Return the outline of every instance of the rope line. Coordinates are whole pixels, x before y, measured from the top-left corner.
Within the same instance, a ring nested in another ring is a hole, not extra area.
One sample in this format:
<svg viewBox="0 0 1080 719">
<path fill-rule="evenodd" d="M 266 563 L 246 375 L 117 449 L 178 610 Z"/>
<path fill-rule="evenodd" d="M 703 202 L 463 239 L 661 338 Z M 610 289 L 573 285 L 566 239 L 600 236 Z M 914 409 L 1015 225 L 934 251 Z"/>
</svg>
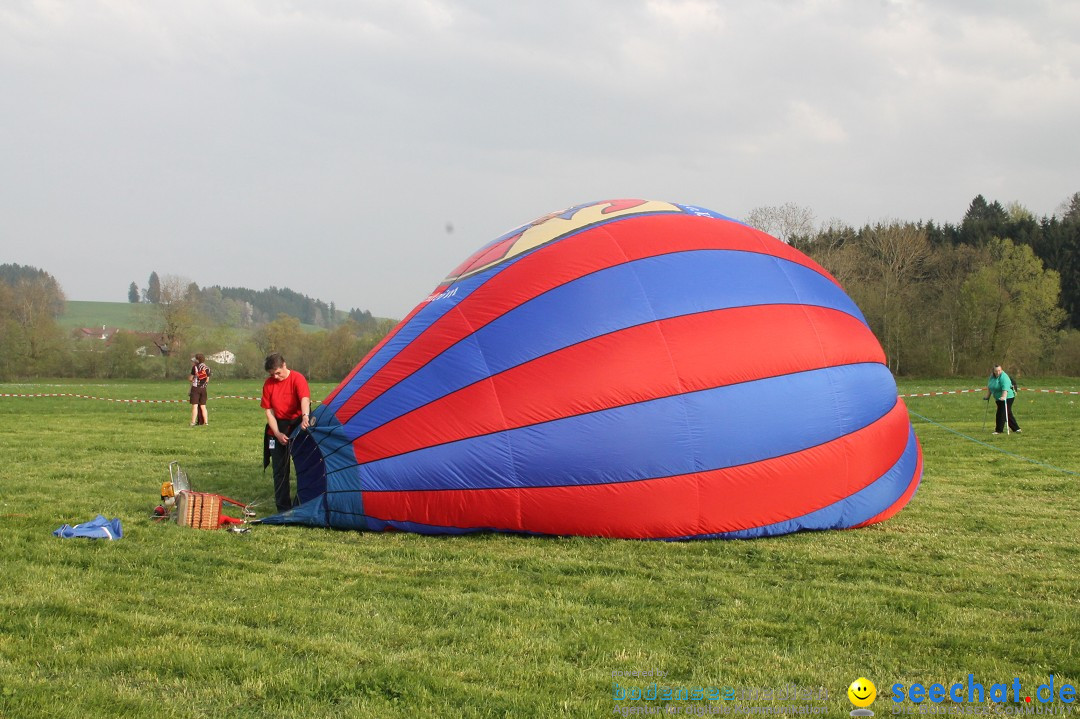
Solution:
<svg viewBox="0 0 1080 719">
<path fill-rule="evenodd" d="M 943 424 L 942 424 L 909 409 L 909 413 L 931 424 L 942 428 L 963 438 L 985 447 L 1020 460 L 1059 472 L 1075 476 L 1080 476 L 1080 472 L 1073 471 L 1028 458 L 964 434 Z"/>
</svg>

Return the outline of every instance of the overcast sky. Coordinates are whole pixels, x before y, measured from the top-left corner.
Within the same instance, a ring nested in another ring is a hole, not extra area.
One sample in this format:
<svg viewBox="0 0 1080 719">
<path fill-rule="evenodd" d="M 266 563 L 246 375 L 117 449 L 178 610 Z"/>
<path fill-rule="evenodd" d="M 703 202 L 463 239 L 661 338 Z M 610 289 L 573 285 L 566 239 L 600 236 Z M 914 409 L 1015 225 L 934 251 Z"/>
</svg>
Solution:
<svg viewBox="0 0 1080 719">
<path fill-rule="evenodd" d="M 807 2 L 756 0 L 260 0 L 0 1 L 0 261 L 32 265 L 54 274 L 70 299 L 125 301 L 132 280 L 144 287 L 151 271 L 188 278 L 203 286 L 288 287 L 345 308 L 360 307 L 381 316 L 402 317 L 466 256 L 498 235 L 544 214 L 586 201 L 632 197 L 700 205 L 740 219 L 755 207 L 792 202 L 811 209 L 820 224 L 835 218 L 853 224 L 893 219 L 958 222 L 976 193 L 1048 216 L 1080 186 L 1080 2 L 1069 0 L 824 0 Z"/>
</svg>

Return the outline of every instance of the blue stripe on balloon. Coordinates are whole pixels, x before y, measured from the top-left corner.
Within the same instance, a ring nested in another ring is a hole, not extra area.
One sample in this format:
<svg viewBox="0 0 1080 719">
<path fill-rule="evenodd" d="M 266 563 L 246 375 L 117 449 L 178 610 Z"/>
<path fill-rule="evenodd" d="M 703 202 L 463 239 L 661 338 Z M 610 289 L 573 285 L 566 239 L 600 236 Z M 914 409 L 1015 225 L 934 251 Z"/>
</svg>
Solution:
<svg viewBox="0 0 1080 719">
<path fill-rule="evenodd" d="M 361 465 L 364 491 L 432 490 L 587 485 L 643 480 L 747 464 L 811 448 L 859 430 L 884 416 L 897 402 L 895 382 L 886 366 L 876 363 L 859 363 L 796 373 L 642 402 L 448 443 Z"/>
<path fill-rule="evenodd" d="M 461 535 L 479 532 L 493 532 L 533 536 L 547 536 L 542 532 L 535 532 L 492 527 L 464 527 L 444 526 L 398 520 L 382 520 L 366 517 L 366 524 L 364 528 L 375 531 L 384 531 L 390 529 L 421 534 L 436 535 Z"/>
<path fill-rule="evenodd" d="M 505 267 L 500 266 L 474 276 L 455 284 L 457 290 L 453 295 L 433 300 L 419 312 L 364 364 L 335 397 L 332 402 L 322 405 L 335 414 L 349 398 L 402 350 L 410 344 L 428 328 L 446 314 L 478 287 Z"/>
<path fill-rule="evenodd" d="M 608 333 L 656 320 L 734 307 L 777 304 L 799 304 L 832 308 L 866 321 L 850 298 L 832 280 L 802 265 L 768 255 L 732 250 L 695 250 L 645 258 L 600 270 L 555 288 L 516 307 L 452 346 L 421 368 L 386 391 L 343 424 L 347 435 L 353 439 L 406 413 L 475 382 L 557 350 Z"/>
<path fill-rule="evenodd" d="M 909 428 L 909 442 L 896 464 L 871 484 L 845 498 L 816 511 L 781 522 L 738 531 L 671 538 L 676 539 L 746 539 L 785 534 L 797 531 L 840 529 L 853 527 L 872 518 L 893 505 L 916 479 L 919 451 L 916 437 L 913 428 Z"/>
<path fill-rule="evenodd" d="M 321 494 L 318 496 L 289 510 L 258 520 L 261 524 L 296 524 L 321 527 L 332 526 L 327 523 L 326 494 Z"/>
<path fill-rule="evenodd" d="M 391 529 L 421 534 L 450 535 L 458 535 L 486 531 L 510 531 L 484 527 L 466 528 L 432 525 L 406 521 L 389 521 L 366 517 L 366 529 L 374 531 L 384 531 Z"/>
<path fill-rule="evenodd" d="M 705 208 L 689 205 L 677 204 L 675 205 L 688 214 L 695 216 L 727 221 L 748 227 L 750 227 L 739 220 Z"/>
<path fill-rule="evenodd" d="M 297 493 L 299 502 L 305 502 L 316 493 L 326 492 L 328 478 L 357 465 L 351 442 L 341 430 L 341 426 L 334 414 L 327 409 L 326 405 L 321 405 L 313 414 L 316 423 L 304 434 L 299 434 L 290 449 L 297 476 Z"/>
<path fill-rule="evenodd" d="M 354 473 L 338 475 L 337 481 L 328 477 L 328 490 L 326 496 L 326 508 L 329 526 L 354 529 L 366 529 L 365 524 L 368 518 L 363 513 L 363 492 L 359 491 Z M 352 518 L 352 524 L 343 523 L 345 518 Z"/>
</svg>

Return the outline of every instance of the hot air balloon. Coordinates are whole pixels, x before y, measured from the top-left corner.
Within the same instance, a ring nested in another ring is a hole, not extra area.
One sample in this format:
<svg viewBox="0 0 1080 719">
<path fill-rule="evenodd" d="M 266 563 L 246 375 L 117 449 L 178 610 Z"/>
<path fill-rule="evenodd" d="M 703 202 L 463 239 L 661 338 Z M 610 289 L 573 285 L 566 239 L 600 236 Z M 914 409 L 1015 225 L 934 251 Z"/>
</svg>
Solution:
<svg viewBox="0 0 1080 719">
<path fill-rule="evenodd" d="M 882 350 L 860 311 L 830 274 L 796 249 L 735 220 L 699 207 L 644 200 L 613 200 L 582 205 L 542 217 L 487 244 L 460 265 L 375 347 L 316 409 L 314 426 L 291 444 L 300 505 L 263 521 L 354 529 L 446 533 L 482 531 L 651 539 L 750 538 L 798 531 L 861 527 L 888 519 L 911 499 L 921 478 L 921 450 Z"/>
</svg>

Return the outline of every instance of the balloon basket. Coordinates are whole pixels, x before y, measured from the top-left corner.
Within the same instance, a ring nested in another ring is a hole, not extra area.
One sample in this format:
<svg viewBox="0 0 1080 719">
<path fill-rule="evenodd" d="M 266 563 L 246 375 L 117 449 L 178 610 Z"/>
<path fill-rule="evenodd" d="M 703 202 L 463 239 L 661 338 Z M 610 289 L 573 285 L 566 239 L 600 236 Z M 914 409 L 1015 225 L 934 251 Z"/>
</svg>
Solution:
<svg viewBox="0 0 1080 719">
<path fill-rule="evenodd" d="M 180 492 L 177 502 L 178 514 L 178 525 L 198 529 L 209 530 L 218 529 L 220 524 L 222 499 L 219 495 L 185 490 Z"/>
</svg>

